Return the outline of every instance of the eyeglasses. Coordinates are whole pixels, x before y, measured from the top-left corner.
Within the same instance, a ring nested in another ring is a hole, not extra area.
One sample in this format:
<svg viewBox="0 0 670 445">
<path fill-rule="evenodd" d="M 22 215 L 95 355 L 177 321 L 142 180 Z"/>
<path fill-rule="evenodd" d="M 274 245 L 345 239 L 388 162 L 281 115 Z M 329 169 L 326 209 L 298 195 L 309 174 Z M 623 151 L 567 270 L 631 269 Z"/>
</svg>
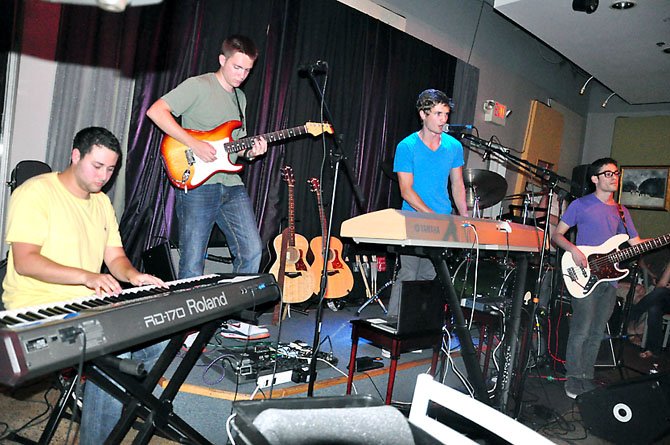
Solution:
<svg viewBox="0 0 670 445">
<path fill-rule="evenodd" d="M 621 173 L 620 171 L 611 171 L 607 170 L 596 174 L 594 175 L 597 176 L 603 175 L 607 178 L 611 178 L 613 176 L 615 176 L 619 177 Z"/>
</svg>

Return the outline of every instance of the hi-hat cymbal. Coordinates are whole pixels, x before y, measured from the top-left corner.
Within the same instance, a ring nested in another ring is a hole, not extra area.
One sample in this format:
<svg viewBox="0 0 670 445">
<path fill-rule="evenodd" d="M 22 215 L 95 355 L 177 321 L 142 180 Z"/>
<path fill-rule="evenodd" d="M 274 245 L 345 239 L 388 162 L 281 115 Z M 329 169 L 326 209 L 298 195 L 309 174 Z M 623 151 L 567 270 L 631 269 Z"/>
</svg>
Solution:
<svg viewBox="0 0 670 445">
<path fill-rule="evenodd" d="M 548 194 L 549 193 L 545 191 L 539 192 L 533 192 L 528 191 L 517 194 L 508 195 L 503 198 L 504 200 L 523 199 L 527 198 L 528 197 L 539 197 L 544 196 Z"/>
<path fill-rule="evenodd" d="M 478 169 L 463 169 L 463 178 L 466 191 L 466 202 L 469 209 L 474 207 L 476 199 L 479 198 L 478 205 L 480 209 L 484 209 L 494 205 L 501 201 L 505 195 L 507 188 L 507 182 L 502 176 L 494 172 Z"/>
</svg>

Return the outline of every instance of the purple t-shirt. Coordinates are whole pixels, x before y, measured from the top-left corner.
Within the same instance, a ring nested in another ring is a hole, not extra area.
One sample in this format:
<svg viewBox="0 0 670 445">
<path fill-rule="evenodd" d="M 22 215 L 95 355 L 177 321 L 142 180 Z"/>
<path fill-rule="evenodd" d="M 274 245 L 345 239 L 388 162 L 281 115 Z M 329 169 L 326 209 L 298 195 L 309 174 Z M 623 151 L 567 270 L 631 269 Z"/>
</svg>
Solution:
<svg viewBox="0 0 670 445">
<path fill-rule="evenodd" d="M 571 203 L 562 217 L 562 221 L 571 227 L 577 226 L 577 230 L 576 245 L 595 246 L 599 246 L 613 236 L 618 234 L 627 233 L 631 239 L 638 236 L 638 235 L 629 211 L 623 207 L 627 231 L 619 214 L 618 206 L 605 204 L 592 193 L 576 200 Z"/>
</svg>

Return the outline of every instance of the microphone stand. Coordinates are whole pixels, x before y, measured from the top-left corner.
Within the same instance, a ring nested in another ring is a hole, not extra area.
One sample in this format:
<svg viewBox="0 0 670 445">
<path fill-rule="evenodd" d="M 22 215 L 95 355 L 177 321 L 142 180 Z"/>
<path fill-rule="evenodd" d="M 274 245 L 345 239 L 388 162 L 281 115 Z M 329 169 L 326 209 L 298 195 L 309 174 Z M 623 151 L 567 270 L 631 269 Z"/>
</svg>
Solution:
<svg viewBox="0 0 670 445">
<path fill-rule="evenodd" d="M 356 201 L 361 209 L 365 208 L 365 200 L 359 187 L 354 178 L 353 171 L 340 145 L 340 138 L 338 134 L 334 139 L 334 149 L 330 150 L 331 165 L 334 165 L 334 178 L 327 226 L 325 230 L 325 240 L 322 240 L 322 255 L 324 259 L 324 263 L 321 273 L 320 287 L 317 308 L 311 357 L 309 365 L 307 397 L 313 397 L 314 387 L 316 376 L 316 366 L 320 344 L 323 310 L 323 301 L 325 297 L 327 286 L 327 278 L 328 260 L 330 252 L 330 243 L 333 215 L 335 203 L 340 164 L 343 164 L 356 198 Z M 322 88 L 316 78 L 314 69 L 308 69 L 306 72 L 311 81 L 313 87 L 319 96 L 321 108 L 321 121 L 323 122 L 324 115 L 334 128 L 332 115 L 325 100 L 325 87 L 327 83 L 327 74 Z"/>
<path fill-rule="evenodd" d="M 554 193 L 554 189 L 558 187 L 558 182 L 572 183 L 572 181 L 552 171 L 515 156 L 511 154 L 510 149 L 472 135 L 463 134 L 462 138 L 470 143 L 466 145 L 470 150 L 479 149 L 485 151 L 484 156 L 496 155 L 497 157 L 514 165 L 522 172 L 536 177 L 549 188 L 545 225 L 543 232 L 542 243 L 539 249 L 540 255 L 538 274 L 535 284 L 533 297 L 531 301 L 528 322 L 520 345 L 518 345 L 518 336 L 521 332 L 521 316 L 523 303 L 522 298 L 523 293 L 521 287 L 525 281 L 527 270 L 527 255 L 523 255 L 520 262 L 520 268 L 517 272 L 517 280 L 511 316 L 508 320 L 506 342 L 503 352 L 504 361 L 500 373 L 502 381 L 499 387 L 499 396 L 498 405 L 502 413 L 506 411 L 511 380 L 517 349 L 520 360 L 517 374 L 516 397 L 516 404 L 513 417 L 517 418 L 520 413 L 523 390 L 525 382 L 529 350 L 528 345 L 529 335 L 534 327 L 534 321 L 539 299 L 542 275 L 544 267 L 546 247 L 548 242 L 550 214 Z"/>
</svg>

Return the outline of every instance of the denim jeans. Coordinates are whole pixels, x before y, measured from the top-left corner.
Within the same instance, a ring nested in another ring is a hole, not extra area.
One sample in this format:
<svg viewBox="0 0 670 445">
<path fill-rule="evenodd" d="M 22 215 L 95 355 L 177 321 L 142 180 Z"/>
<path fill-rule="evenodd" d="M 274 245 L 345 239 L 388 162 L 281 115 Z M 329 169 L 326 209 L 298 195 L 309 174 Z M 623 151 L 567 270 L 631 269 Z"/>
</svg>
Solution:
<svg viewBox="0 0 670 445">
<path fill-rule="evenodd" d="M 584 298 L 572 298 L 571 304 L 572 308 L 572 316 L 569 328 L 569 335 L 566 350 L 566 377 L 570 377 L 582 379 L 593 379 L 594 373 L 594 367 L 601 344 L 604 338 L 606 325 L 613 311 L 616 301 L 616 288 L 606 281 L 597 285 L 592 294 Z"/>
<path fill-rule="evenodd" d="M 228 186 L 220 184 L 206 184 L 185 193 L 177 190 L 176 199 L 176 207 L 179 224 L 179 250 L 180 254 L 179 271 L 179 279 L 203 275 L 206 251 L 213 225 L 216 223 L 225 235 L 228 246 L 233 257 L 233 273 L 257 273 L 260 265 L 262 246 L 251 202 L 244 185 Z"/>
<path fill-rule="evenodd" d="M 388 316 L 397 316 L 399 311 L 400 295 L 402 286 L 399 284 L 404 281 L 427 280 L 432 280 L 436 277 L 436 272 L 431 259 L 410 255 L 400 255 L 400 268 L 398 271 L 397 278 L 392 288 L 388 308 Z"/>
<path fill-rule="evenodd" d="M 122 403 L 95 384 L 91 381 L 86 381 L 84 389 L 80 435 L 80 445 L 97 445 L 102 444 L 112 431 L 121 416 Z M 124 353 L 117 357 L 122 358 L 129 358 L 143 362 L 147 371 L 151 369 L 158 359 L 161 353 L 166 346 L 168 342 L 161 342 L 136 351 Z"/>
<path fill-rule="evenodd" d="M 655 288 L 631 308 L 630 319 L 634 321 L 640 318 L 643 313 L 647 311 L 647 332 L 645 349 L 657 354 L 661 351 L 662 347 L 663 329 L 663 318 L 664 314 L 670 311 L 670 289 L 666 288 Z"/>
</svg>

